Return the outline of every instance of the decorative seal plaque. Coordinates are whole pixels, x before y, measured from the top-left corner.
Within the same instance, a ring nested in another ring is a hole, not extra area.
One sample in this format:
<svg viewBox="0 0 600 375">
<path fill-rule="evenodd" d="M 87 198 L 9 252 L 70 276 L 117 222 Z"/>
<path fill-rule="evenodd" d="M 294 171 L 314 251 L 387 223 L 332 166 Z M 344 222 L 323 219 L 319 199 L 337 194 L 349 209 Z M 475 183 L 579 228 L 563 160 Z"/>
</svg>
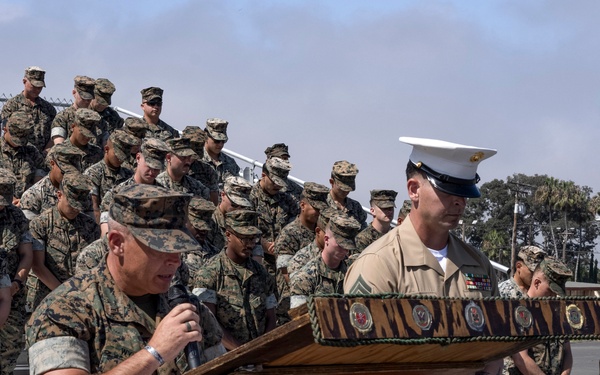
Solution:
<svg viewBox="0 0 600 375">
<path fill-rule="evenodd" d="M 579 307 L 574 304 L 572 304 L 566 307 L 566 315 L 568 323 L 574 328 L 576 329 L 580 329 L 583 327 L 584 321 L 585 320 L 583 315 Z"/>
<path fill-rule="evenodd" d="M 517 324 L 523 329 L 527 329 L 531 327 L 533 320 L 533 318 L 531 312 L 524 306 L 518 306 L 514 311 L 514 317 Z"/>
<path fill-rule="evenodd" d="M 371 314 L 368 308 L 363 304 L 358 302 L 353 304 L 350 308 L 350 317 L 352 326 L 356 328 L 359 332 L 363 333 L 367 333 L 372 330 L 373 323 Z"/>
<path fill-rule="evenodd" d="M 430 312 L 427 307 L 421 304 L 418 304 L 412 308 L 412 315 L 415 322 L 417 326 L 423 330 L 430 330 L 432 323 L 432 316 Z"/>
<path fill-rule="evenodd" d="M 472 301 L 465 307 L 464 313 L 467 323 L 472 330 L 482 331 L 485 323 L 485 318 L 482 311 L 481 307 L 477 305 Z"/>
</svg>

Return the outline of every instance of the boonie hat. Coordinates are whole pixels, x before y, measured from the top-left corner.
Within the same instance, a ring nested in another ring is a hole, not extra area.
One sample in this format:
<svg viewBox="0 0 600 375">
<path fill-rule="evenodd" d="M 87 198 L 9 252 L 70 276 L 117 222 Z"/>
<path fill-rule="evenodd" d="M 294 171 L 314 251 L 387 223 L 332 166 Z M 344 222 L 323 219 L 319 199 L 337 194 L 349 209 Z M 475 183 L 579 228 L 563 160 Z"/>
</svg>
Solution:
<svg viewBox="0 0 600 375">
<path fill-rule="evenodd" d="M 391 208 L 396 207 L 395 202 L 396 197 L 398 192 L 391 190 L 373 190 L 369 192 L 371 197 L 371 202 L 378 207 L 383 208 Z"/>
<path fill-rule="evenodd" d="M 231 228 L 235 233 L 243 235 L 259 235 L 262 233 L 258 227 L 258 216 L 257 212 L 249 210 L 242 209 L 229 212 L 225 214 L 225 221 L 226 227 Z"/>
<path fill-rule="evenodd" d="M 533 272 L 545 257 L 547 252 L 535 246 L 526 245 L 528 246 L 522 246 L 518 253 L 518 258 L 522 260 L 522 261 L 529 270 Z"/>
<path fill-rule="evenodd" d="M 247 208 L 251 208 L 254 206 L 250 200 L 250 194 L 252 187 L 250 183 L 243 178 L 239 176 L 233 176 L 229 175 L 225 180 L 223 189 L 226 195 L 234 204 Z"/>
<path fill-rule="evenodd" d="M 317 183 L 311 182 L 307 182 L 304 184 L 304 188 L 302 192 L 302 197 L 304 197 L 312 207 L 320 211 L 328 207 L 327 196 L 330 190 L 325 186 Z"/>
<path fill-rule="evenodd" d="M 191 235 L 185 226 L 187 213 L 187 207 L 192 196 L 158 186 L 143 184 L 134 184 L 121 188 L 115 195 L 109 210 L 110 217 L 127 227 L 139 242 L 157 251 L 168 253 L 180 253 L 199 248 L 199 244 Z"/>
<path fill-rule="evenodd" d="M 480 162 L 496 154 L 496 150 L 492 149 L 470 146 L 432 139 L 407 137 L 400 137 L 399 141 L 414 146 L 409 161 L 418 169 L 425 173 L 429 181 L 436 189 L 452 195 L 473 198 L 480 197 L 480 192 L 476 184 L 481 180 L 477 172 L 477 168 Z"/>
<path fill-rule="evenodd" d="M 331 217 L 328 225 L 334 235 L 338 245 L 350 252 L 356 250 L 355 237 L 360 231 L 361 226 L 355 219 L 344 214 L 339 214 Z"/>
<path fill-rule="evenodd" d="M 29 81 L 33 86 L 38 88 L 42 87 L 46 87 L 45 84 L 45 70 L 39 67 L 35 66 L 32 66 L 25 69 L 25 78 L 29 80 Z"/>
<path fill-rule="evenodd" d="M 209 137 L 215 140 L 227 142 L 228 138 L 227 133 L 228 121 L 218 118 L 209 118 L 206 122 L 206 128 L 205 130 Z"/>
<path fill-rule="evenodd" d="M 88 100 L 94 99 L 94 92 L 95 80 L 89 77 L 85 76 L 76 76 L 74 79 L 75 86 L 74 84 L 75 89 L 83 100 Z"/>
<path fill-rule="evenodd" d="M 348 161 L 343 160 L 341 161 L 337 161 L 333 164 L 332 173 L 332 177 L 338 184 L 341 190 L 346 191 L 355 191 L 355 178 L 359 171 L 356 165 L 348 162 Z"/>
</svg>

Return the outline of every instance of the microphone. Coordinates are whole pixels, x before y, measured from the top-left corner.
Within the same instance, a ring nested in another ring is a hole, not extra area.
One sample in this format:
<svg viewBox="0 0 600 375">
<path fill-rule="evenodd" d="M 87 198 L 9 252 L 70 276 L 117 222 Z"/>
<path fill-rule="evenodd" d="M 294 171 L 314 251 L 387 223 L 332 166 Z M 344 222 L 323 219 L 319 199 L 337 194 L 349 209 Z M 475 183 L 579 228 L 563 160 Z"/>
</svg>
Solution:
<svg viewBox="0 0 600 375">
<path fill-rule="evenodd" d="M 194 304 L 194 302 L 184 286 L 180 284 L 175 284 L 170 287 L 168 291 L 168 303 L 171 309 L 178 305 L 185 303 L 190 303 Z M 201 359 L 200 354 L 201 349 L 199 347 L 198 342 L 194 341 L 188 343 L 185 348 L 186 355 L 190 369 L 196 368 L 203 364 L 203 360 Z"/>
</svg>

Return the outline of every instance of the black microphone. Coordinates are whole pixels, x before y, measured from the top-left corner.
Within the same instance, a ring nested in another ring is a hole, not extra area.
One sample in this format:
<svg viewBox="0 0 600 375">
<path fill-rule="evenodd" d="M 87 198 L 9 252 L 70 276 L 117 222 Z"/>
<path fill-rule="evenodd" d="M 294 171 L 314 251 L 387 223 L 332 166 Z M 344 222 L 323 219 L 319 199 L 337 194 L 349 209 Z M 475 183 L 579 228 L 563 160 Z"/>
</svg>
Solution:
<svg viewBox="0 0 600 375">
<path fill-rule="evenodd" d="M 168 291 L 168 303 L 171 309 L 180 304 L 185 303 L 193 303 L 192 298 L 187 292 L 186 287 L 180 284 L 175 284 L 170 287 Z M 188 343 L 185 348 L 186 355 L 190 369 L 198 368 L 203 362 L 200 356 L 200 350 L 198 342 L 194 341 Z"/>
</svg>

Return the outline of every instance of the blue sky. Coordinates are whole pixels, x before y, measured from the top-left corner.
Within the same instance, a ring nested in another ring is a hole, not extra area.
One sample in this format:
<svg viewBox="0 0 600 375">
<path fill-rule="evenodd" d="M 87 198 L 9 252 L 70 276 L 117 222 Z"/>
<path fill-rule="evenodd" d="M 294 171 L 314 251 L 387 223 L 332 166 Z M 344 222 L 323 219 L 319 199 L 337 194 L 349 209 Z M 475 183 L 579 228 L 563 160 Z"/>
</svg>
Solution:
<svg viewBox="0 0 600 375">
<path fill-rule="evenodd" d="M 334 161 L 345 159 L 357 164 L 360 171 L 353 196 L 367 206 L 370 189 L 394 189 L 400 192 L 398 200 L 406 199 L 403 170 L 411 148 L 397 141 L 400 136 L 426 137 L 498 149 L 498 154 L 480 165 L 482 182 L 518 173 L 547 174 L 600 190 L 600 176 L 596 171 L 600 113 L 599 77 L 600 25 L 597 20 L 600 3 L 593 1 L 202 1 L 109 1 L 84 3 L 72 1 L 0 1 L 0 31 L 3 36 L 0 95 L 20 93 L 23 68 L 35 64 L 47 69 L 47 87 L 41 95 L 69 99 L 74 75 L 109 78 L 118 87 L 113 99 L 114 105 L 139 112 L 141 88 L 158 85 L 165 90 L 163 119 L 177 128 L 202 124 L 211 116 L 230 120 L 230 141 L 226 147 L 262 162 L 265 147 L 282 141 L 290 145 L 294 177 L 326 184 Z"/>
</svg>

